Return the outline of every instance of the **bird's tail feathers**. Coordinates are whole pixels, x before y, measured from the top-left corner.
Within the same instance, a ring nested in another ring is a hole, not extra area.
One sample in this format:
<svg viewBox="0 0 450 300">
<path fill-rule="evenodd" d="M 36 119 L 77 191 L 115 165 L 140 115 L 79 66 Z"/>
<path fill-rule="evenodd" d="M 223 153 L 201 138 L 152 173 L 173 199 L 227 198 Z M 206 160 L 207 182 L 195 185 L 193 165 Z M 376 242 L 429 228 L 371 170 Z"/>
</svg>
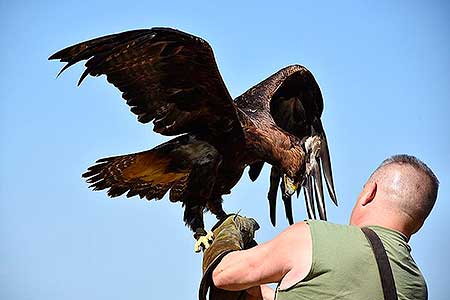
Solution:
<svg viewBox="0 0 450 300">
<path fill-rule="evenodd" d="M 87 172 L 82 175 L 94 190 L 99 190 L 108 189 L 108 195 L 112 197 L 117 197 L 127 192 L 126 196 L 131 197 L 137 195 L 148 200 L 155 199 L 161 199 L 170 188 L 170 201 L 178 201 L 180 196 L 184 189 L 190 170 L 187 168 L 180 168 L 174 160 L 174 157 L 164 152 L 164 147 L 158 147 L 151 150 L 138 153 L 105 158 L 98 160 L 95 165 L 88 168 Z"/>
</svg>

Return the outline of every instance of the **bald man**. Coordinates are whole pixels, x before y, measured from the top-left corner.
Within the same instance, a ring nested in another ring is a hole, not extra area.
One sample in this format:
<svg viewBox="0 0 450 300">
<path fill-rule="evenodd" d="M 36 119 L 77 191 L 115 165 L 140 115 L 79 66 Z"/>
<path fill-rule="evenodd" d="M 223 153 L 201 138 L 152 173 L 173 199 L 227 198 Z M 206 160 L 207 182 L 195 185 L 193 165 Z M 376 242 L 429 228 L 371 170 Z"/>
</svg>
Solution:
<svg viewBox="0 0 450 300">
<path fill-rule="evenodd" d="M 247 290 L 248 295 L 247 299 L 359 299 L 384 299 L 383 292 L 376 261 L 371 247 L 360 227 L 369 227 L 379 236 L 386 250 L 394 278 L 398 299 L 427 299 L 427 290 L 425 280 L 410 253 L 411 249 L 408 243 L 410 237 L 420 229 L 433 207 L 437 196 L 439 182 L 433 172 L 422 162 L 413 156 L 403 155 L 396 155 L 384 161 L 373 173 L 364 186 L 356 202 L 350 218 L 350 225 L 338 225 L 322 221 L 307 220 L 289 227 L 274 239 L 250 249 L 232 252 L 226 255 L 213 271 L 212 278 L 215 285 L 219 288 L 232 291 Z M 263 284 L 278 283 L 276 292 Z"/>
</svg>

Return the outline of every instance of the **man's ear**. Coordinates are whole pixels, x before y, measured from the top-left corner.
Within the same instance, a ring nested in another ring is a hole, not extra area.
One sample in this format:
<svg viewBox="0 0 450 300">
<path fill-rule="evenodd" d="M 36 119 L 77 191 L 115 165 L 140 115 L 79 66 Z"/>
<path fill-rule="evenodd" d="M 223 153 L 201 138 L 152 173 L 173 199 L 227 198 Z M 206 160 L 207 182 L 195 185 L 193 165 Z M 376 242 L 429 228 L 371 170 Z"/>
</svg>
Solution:
<svg viewBox="0 0 450 300">
<path fill-rule="evenodd" d="M 377 192 L 377 186 L 376 182 L 371 182 L 366 184 L 361 200 L 361 205 L 364 206 L 372 202 L 372 201 L 375 197 Z"/>
</svg>

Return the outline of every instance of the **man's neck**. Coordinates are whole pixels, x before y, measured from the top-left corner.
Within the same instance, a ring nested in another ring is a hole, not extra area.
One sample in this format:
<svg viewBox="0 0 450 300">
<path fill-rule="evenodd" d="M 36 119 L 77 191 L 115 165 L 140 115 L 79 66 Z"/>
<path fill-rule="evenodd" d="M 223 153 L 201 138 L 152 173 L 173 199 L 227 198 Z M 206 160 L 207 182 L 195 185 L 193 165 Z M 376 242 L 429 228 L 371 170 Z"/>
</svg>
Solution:
<svg viewBox="0 0 450 300">
<path fill-rule="evenodd" d="M 367 217 L 358 221 L 359 222 L 352 222 L 349 224 L 354 225 L 360 227 L 364 227 L 374 225 L 383 227 L 403 233 L 407 238 L 407 240 L 409 240 L 411 236 L 411 232 L 405 227 L 403 222 L 399 222 L 396 218 L 392 218 L 388 216 L 383 216 L 383 218 L 376 217 L 372 217 L 372 218 Z"/>
</svg>

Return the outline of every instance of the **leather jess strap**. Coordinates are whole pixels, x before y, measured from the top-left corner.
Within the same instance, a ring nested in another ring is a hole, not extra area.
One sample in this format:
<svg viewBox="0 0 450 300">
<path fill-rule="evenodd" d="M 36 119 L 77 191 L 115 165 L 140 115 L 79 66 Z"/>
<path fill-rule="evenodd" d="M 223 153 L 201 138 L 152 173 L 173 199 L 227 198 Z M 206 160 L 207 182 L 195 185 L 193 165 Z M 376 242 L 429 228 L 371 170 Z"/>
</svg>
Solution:
<svg viewBox="0 0 450 300">
<path fill-rule="evenodd" d="M 380 239 L 376 233 L 372 230 L 366 227 L 361 229 L 370 243 L 374 253 L 376 260 L 381 280 L 382 287 L 385 300 L 397 300 L 398 298 L 392 271 L 385 249 Z"/>
</svg>

